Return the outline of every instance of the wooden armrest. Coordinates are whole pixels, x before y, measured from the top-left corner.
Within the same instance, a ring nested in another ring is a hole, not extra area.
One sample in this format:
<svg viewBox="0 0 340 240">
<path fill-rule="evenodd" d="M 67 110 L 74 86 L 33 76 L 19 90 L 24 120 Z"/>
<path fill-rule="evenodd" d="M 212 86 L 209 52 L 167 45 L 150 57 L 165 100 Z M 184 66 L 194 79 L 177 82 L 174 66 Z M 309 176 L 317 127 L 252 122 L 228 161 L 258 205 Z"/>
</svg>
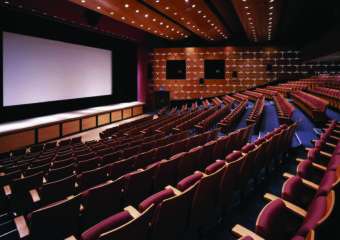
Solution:
<svg viewBox="0 0 340 240">
<path fill-rule="evenodd" d="M 340 134 L 340 130 L 333 130 L 333 132 Z"/>
<path fill-rule="evenodd" d="M 33 201 L 33 203 L 36 203 L 40 201 L 41 199 L 39 194 L 37 190 L 35 189 L 31 189 L 29 192 L 30 195 Z"/>
<path fill-rule="evenodd" d="M 305 217 L 307 213 L 305 210 L 281 198 L 269 193 L 266 193 L 264 196 L 264 198 L 270 201 L 273 201 L 277 199 L 281 199 L 284 203 L 285 205 L 290 211 L 303 218 L 305 218 Z"/>
<path fill-rule="evenodd" d="M 300 158 L 296 158 L 297 163 L 298 162 L 302 162 L 306 160 L 304 159 Z"/>
<path fill-rule="evenodd" d="M 332 154 L 328 153 L 324 151 L 320 151 L 320 155 L 330 158 L 332 157 Z"/>
<path fill-rule="evenodd" d="M 308 187 L 315 190 L 318 190 L 319 186 L 319 185 L 312 182 L 303 178 L 301 178 L 303 183 L 304 184 Z M 283 177 L 288 179 L 295 176 L 296 175 L 293 175 L 289 173 L 285 173 L 284 172 Z"/>
<path fill-rule="evenodd" d="M 10 196 L 12 193 L 10 185 L 6 185 L 2 187 L 4 188 L 3 189 L 6 196 Z"/>
<path fill-rule="evenodd" d="M 170 185 L 169 185 L 164 188 L 168 189 L 172 189 L 176 196 L 180 195 L 182 192 L 176 188 Z"/>
<path fill-rule="evenodd" d="M 14 217 L 14 222 L 16 226 L 20 238 L 24 238 L 28 236 L 30 233 L 28 226 L 24 217 L 25 216 L 19 216 L 15 218 Z"/>
<path fill-rule="evenodd" d="M 336 140 L 340 140 L 340 138 L 335 136 L 330 136 L 330 138 L 332 138 Z"/>
<path fill-rule="evenodd" d="M 331 147 L 334 148 L 336 147 L 336 145 L 328 142 L 326 142 L 326 145 Z"/>
<path fill-rule="evenodd" d="M 194 125 L 195 128 L 203 129 L 203 126 L 202 126 L 198 124 Z"/>
<path fill-rule="evenodd" d="M 174 131 L 178 131 L 179 133 L 180 129 L 178 128 L 173 128 Z"/>
<path fill-rule="evenodd" d="M 319 170 L 324 171 L 328 170 L 327 169 L 327 167 L 321 165 L 313 162 L 312 165 L 314 167 Z"/>
<path fill-rule="evenodd" d="M 305 152 L 306 150 L 307 152 L 313 148 L 305 148 Z"/>
<path fill-rule="evenodd" d="M 142 130 L 144 131 L 140 131 L 140 133 L 145 134 L 146 134 L 146 131 Z"/>
<path fill-rule="evenodd" d="M 255 240 L 264 240 L 264 239 L 255 233 L 250 230 L 246 228 L 241 225 L 238 224 L 236 225 L 232 228 L 232 233 L 238 237 L 242 237 L 249 236 Z"/>
<path fill-rule="evenodd" d="M 67 240 L 76 240 L 78 239 L 74 236 L 72 235 L 66 238 L 64 239 Z"/>
<path fill-rule="evenodd" d="M 123 209 L 126 211 L 128 211 L 131 216 L 135 219 L 139 217 L 141 215 L 139 211 L 132 206 L 128 206 Z"/>
</svg>

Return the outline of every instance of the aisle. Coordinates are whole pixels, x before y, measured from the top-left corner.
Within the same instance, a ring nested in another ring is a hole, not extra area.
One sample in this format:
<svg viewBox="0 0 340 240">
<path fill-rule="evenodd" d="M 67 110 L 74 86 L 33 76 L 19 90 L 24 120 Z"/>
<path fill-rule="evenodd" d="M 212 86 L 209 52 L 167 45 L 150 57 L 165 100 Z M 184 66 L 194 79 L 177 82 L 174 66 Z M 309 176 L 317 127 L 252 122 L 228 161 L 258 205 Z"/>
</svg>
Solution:
<svg viewBox="0 0 340 240">
<path fill-rule="evenodd" d="M 298 122 L 298 126 L 296 132 L 296 134 L 301 142 L 302 145 L 306 147 L 311 147 L 312 145 L 311 140 L 316 138 L 316 134 L 314 130 L 314 128 L 316 128 L 315 124 L 312 122 L 310 118 L 306 116 L 304 112 L 298 107 L 296 105 L 296 109 L 294 110 L 292 118 L 294 122 Z M 300 145 L 296 137 L 293 140 L 293 146 L 297 146 Z"/>
</svg>

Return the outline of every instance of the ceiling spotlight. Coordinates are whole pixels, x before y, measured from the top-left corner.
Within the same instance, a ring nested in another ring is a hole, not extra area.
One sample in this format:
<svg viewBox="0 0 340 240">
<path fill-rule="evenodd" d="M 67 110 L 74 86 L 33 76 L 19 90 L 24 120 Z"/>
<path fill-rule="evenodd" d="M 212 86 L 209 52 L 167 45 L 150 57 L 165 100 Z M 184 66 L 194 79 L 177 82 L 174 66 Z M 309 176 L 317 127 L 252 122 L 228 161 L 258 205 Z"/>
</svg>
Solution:
<svg viewBox="0 0 340 240">
<path fill-rule="evenodd" d="M 145 18 L 149 18 L 147 17 L 150 15 L 146 14 L 144 16 Z"/>
<path fill-rule="evenodd" d="M 125 4 L 124 7 L 127 8 L 129 7 L 129 4 Z"/>
<path fill-rule="evenodd" d="M 168 6 L 166 6 L 165 9 L 168 10 L 171 8 Z"/>
<path fill-rule="evenodd" d="M 97 6 L 97 9 L 100 10 L 102 8 L 99 6 Z"/>
<path fill-rule="evenodd" d="M 114 15 L 114 12 L 110 12 L 110 15 Z"/>
<path fill-rule="evenodd" d="M 141 11 L 138 9 L 136 9 L 135 12 L 138 13 Z"/>
<path fill-rule="evenodd" d="M 195 8 L 197 6 L 194 4 L 193 3 L 192 8 Z"/>
<path fill-rule="evenodd" d="M 85 0 L 81 0 L 81 3 L 85 3 L 86 1 Z M 6 2 L 5 1 L 5 3 L 6 3 Z"/>
</svg>

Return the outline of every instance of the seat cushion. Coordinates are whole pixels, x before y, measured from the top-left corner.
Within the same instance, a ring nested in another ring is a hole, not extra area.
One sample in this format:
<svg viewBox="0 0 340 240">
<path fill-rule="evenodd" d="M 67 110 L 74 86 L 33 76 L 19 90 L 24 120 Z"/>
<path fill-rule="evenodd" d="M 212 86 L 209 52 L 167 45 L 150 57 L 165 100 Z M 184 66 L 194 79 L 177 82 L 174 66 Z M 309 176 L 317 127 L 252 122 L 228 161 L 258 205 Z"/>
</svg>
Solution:
<svg viewBox="0 0 340 240">
<path fill-rule="evenodd" d="M 286 209 L 285 205 L 283 201 L 279 199 L 278 199 L 271 202 L 264 207 L 259 216 L 258 219 L 256 226 L 256 233 L 266 239 L 281 239 L 284 234 L 285 230 L 284 228 L 286 219 L 285 217 L 286 213 Z"/>
<path fill-rule="evenodd" d="M 297 176 L 295 176 L 290 178 L 284 183 L 282 191 L 282 198 L 290 202 L 294 203 L 301 197 L 301 193 L 303 193 L 304 184 L 303 183 L 301 178 Z"/>
<path fill-rule="evenodd" d="M 310 176 L 312 167 L 312 161 L 308 160 L 303 160 L 305 161 L 300 162 L 298 166 L 297 172 L 299 176 L 303 178 L 307 178 L 307 180 Z"/>
<path fill-rule="evenodd" d="M 225 166 L 225 162 L 221 160 L 216 160 L 215 162 L 206 167 L 205 172 L 206 174 L 210 174 L 215 172 L 220 169 L 224 166 Z"/>
<path fill-rule="evenodd" d="M 307 214 L 304 221 L 298 231 L 298 235 L 305 236 L 309 233 L 308 232 L 316 227 L 319 220 L 323 217 L 326 210 L 327 201 L 326 196 L 319 196 L 313 200 L 308 209 Z"/>
<path fill-rule="evenodd" d="M 183 179 L 177 184 L 177 188 L 181 191 L 184 191 L 200 180 L 203 176 L 203 174 L 199 172 L 197 172 Z"/>
<path fill-rule="evenodd" d="M 139 204 L 139 211 L 142 212 L 144 211 L 153 204 L 156 205 L 157 205 L 163 201 L 163 200 L 171 197 L 175 195 L 172 189 L 166 189 L 152 195 L 144 200 Z"/>
<path fill-rule="evenodd" d="M 334 153 L 327 167 L 329 171 L 330 170 L 335 170 L 339 167 L 337 166 L 340 166 L 340 154 L 336 155 Z"/>
<path fill-rule="evenodd" d="M 246 145 L 242 147 L 241 151 L 245 153 L 247 153 L 255 148 L 255 145 L 252 143 L 247 143 Z"/>
<path fill-rule="evenodd" d="M 242 155 L 243 154 L 239 151 L 235 151 L 233 152 L 226 156 L 228 157 L 225 158 L 226 162 L 227 162 L 229 163 L 234 161 L 241 157 Z"/>
<path fill-rule="evenodd" d="M 113 229 L 114 229 L 124 224 L 133 219 L 133 218 L 129 213 L 128 211 L 123 211 L 109 217 L 90 228 L 81 234 L 81 239 L 84 240 L 97 240 L 100 235 L 101 234 Z"/>
<path fill-rule="evenodd" d="M 259 138 L 257 139 L 253 142 L 255 145 L 260 145 L 267 140 L 264 138 Z"/>
</svg>

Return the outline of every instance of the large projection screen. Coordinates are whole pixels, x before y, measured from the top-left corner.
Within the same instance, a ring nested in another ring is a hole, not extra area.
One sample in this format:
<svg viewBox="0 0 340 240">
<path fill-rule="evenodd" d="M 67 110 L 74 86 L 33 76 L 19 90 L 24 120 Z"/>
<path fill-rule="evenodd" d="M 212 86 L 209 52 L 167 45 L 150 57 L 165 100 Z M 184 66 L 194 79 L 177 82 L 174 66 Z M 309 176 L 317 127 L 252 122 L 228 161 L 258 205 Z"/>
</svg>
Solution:
<svg viewBox="0 0 340 240">
<path fill-rule="evenodd" d="M 53 101 L 75 99 L 91 97 L 112 95 L 112 52 L 108 50 L 67 43 L 58 41 L 50 40 L 7 32 L 3 32 L 3 106 L 10 106 L 48 102 Z"/>
</svg>

